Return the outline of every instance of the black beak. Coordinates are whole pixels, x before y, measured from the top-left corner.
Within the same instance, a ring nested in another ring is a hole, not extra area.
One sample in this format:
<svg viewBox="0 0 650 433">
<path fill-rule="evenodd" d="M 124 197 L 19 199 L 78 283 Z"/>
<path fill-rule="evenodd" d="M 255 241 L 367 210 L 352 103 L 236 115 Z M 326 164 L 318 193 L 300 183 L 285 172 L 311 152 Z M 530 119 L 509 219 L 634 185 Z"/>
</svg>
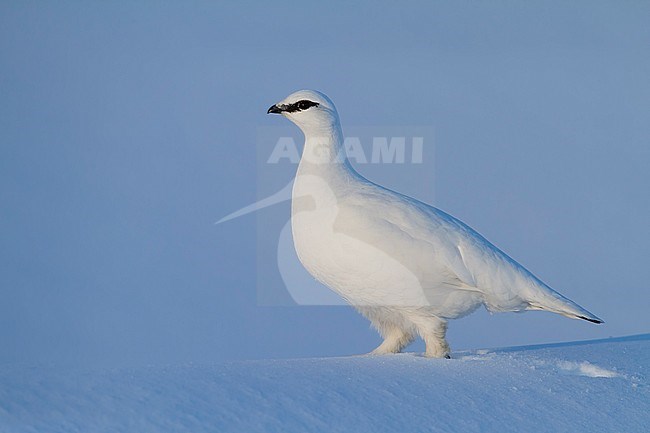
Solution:
<svg viewBox="0 0 650 433">
<path fill-rule="evenodd" d="M 280 114 L 284 111 L 281 108 L 276 105 L 273 105 L 267 110 L 267 114 Z"/>
</svg>

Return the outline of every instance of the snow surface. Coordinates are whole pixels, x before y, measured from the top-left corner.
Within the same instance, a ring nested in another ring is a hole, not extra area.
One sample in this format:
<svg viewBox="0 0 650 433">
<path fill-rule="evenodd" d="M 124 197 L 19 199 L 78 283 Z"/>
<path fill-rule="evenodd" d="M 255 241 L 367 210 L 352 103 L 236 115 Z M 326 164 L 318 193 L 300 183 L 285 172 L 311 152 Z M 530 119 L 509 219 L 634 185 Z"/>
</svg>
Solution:
<svg viewBox="0 0 650 433">
<path fill-rule="evenodd" d="M 454 353 L 451 360 L 426 358 L 412 353 L 388 356 L 248 361 L 208 365 L 153 366 L 134 369 L 89 370 L 0 366 L 0 432 L 342 432 L 426 432 L 645 432 L 650 424 L 650 390 L 647 379 L 650 365 L 650 333 L 637 336 L 604 340 Z"/>
</svg>

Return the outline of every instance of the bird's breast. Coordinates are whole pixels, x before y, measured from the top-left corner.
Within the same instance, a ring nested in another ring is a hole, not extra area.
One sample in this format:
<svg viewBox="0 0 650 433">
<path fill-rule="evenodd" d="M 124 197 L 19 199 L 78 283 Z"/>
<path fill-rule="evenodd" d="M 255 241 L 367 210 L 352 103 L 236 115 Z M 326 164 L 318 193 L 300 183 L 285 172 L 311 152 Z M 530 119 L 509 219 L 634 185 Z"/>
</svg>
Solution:
<svg viewBox="0 0 650 433">
<path fill-rule="evenodd" d="M 338 205 L 315 207 L 305 207 L 297 203 L 292 212 L 292 230 L 296 252 L 302 264 L 312 276 L 338 293 L 355 305 L 394 305 L 417 306 L 426 304 L 426 299 L 418 275 L 410 269 L 389 251 L 355 232 L 346 229 L 346 224 L 341 224 L 339 219 L 345 216 Z"/>
</svg>

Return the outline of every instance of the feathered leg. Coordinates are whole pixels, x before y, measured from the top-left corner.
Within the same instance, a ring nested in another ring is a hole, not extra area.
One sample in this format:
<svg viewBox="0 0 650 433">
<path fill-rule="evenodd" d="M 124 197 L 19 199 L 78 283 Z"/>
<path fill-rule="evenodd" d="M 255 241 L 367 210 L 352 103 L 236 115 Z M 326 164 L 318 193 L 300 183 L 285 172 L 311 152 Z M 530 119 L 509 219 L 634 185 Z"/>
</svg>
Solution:
<svg viewBox="0 0 650 433">
<path fill-rule="evenodd" d="M 374 355 L 381 355 L 394 353 L 398 353 L 414 339 L 415 333 L 412 323 L 406 319 L 402 313 L 391 308 L 386 307 L 368 306 L 356 307 L 365 317 L 369 319 L 372 325 L 380 334 L 385 340 L 369 354 Z"/>
<path fill-rule="evenodd" d="M 384 340 L 381 344 L 370 353 L 370 355 L 382 355 L 394 353 L 398 353 L 413 340 L 414 336 L 411 332 L 405 331 L 397 327 L 394 327 L 382 333 Z"/>
<path fill-rule="evenodd" d="M 445 338 L 447 327 L 447 322 L 444 320 L 434 316 L 424 317 L 420 316 L 418 317 L 411 318 L 419 334 L 423 339 L 426 345 L 425 356 L 435 358 L 450 358 L 450 348 Z"/>
</svg>

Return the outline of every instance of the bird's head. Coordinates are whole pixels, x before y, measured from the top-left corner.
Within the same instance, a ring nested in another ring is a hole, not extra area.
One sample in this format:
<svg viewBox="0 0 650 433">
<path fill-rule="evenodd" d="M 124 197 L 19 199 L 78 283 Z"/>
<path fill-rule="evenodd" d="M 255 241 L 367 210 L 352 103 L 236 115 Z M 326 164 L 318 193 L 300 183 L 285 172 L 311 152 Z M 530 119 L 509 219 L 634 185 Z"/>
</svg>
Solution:
<svg viewBox="0 0 650 433">
<path fill-rule="evenodd" d="M 320 92 L 312 90 L 301 90 L 291 94 L 281 101 L 273 105 L 267 110 L 267 114 L 280 114 L 287 118 L 299 127 L 306 134 L 312 131 L 316 131 L 328 128 L 335 128 L 338 124 L 338 114 L 333 103 L 327 96 Z"/>
</svg>

